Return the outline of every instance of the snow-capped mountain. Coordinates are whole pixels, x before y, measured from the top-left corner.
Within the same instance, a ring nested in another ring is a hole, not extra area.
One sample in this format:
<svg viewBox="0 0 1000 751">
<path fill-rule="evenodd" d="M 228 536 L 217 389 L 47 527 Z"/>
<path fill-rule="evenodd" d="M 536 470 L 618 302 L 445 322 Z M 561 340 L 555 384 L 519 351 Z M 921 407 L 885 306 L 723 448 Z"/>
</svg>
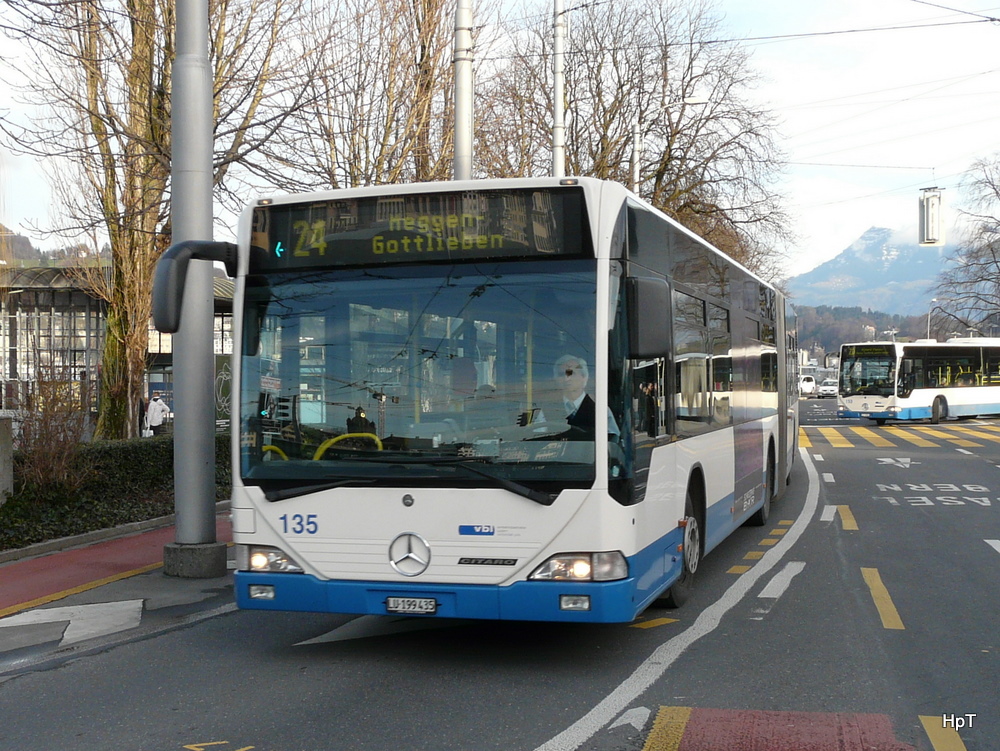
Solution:
<svg viewBox="0 0 1000 751">
<path fill-rule="evenodd" d="M 894 231 L 886 228 L 872 227 L 857 240 L 833 259 L 808 272 L 786 280 L 793 304 L 816 306 L 860 307 L 865 309 L 903 315 L 926 313 L 928 301 L 933 295 L 932 289 L 954 250 L 953 246 L 923 247 L 914 242 L 901 242 Z"/>
</svg>

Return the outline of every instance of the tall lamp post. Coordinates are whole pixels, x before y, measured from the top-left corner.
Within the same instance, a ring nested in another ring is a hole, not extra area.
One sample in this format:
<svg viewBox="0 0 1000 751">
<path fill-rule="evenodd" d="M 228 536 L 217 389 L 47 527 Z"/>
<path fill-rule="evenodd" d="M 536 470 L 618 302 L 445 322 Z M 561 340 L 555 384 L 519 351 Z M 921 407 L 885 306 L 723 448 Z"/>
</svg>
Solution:
<svg viewBox="0 0 1000 751">
<path fill-rule="evenodd" d="M 926 338 L 930 340 L 930 327 L 931 315 L 934 308 L 934 304 L 938 302 L 938 298 L 931 298 L 930 305 L 927 316 L 927 331 Z"/>
</svg>

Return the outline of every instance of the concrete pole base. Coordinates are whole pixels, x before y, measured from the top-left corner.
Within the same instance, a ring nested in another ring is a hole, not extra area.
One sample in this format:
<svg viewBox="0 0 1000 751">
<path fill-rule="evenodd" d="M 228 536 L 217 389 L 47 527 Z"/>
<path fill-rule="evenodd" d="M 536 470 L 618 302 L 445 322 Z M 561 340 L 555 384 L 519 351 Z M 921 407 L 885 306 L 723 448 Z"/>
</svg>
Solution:
<svg viewBox="0 0 1000 751">
<path fill-rule="evenodd" d="M 169 543 L 164 546 L 164 563 L 163 570 L 166 575 L 182 578 L 217 578 L 227 575 L 227 544 L 222 542 L 191 544 Z"/>
</svg>

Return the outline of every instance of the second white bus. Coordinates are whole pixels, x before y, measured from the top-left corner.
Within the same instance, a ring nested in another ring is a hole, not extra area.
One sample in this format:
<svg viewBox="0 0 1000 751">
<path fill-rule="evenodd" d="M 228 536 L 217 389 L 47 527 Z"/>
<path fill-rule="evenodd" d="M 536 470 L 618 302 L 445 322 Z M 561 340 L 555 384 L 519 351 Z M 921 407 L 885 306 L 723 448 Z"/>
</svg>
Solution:
<svg viewBox="0 0 1000 751">
<path fill-rule="evenodd" d="M 914 342 L 873 342 L 842 344 L 840 354 L 838 416 L 848 418 L 864 417 L 883 425 L 888 420 L 928 420 L 935 424 L 948 417 L 961 418 L 1000 414 L 1000 338 L 957 338 L 945 341 L 921 340 Z"/>
</svg>

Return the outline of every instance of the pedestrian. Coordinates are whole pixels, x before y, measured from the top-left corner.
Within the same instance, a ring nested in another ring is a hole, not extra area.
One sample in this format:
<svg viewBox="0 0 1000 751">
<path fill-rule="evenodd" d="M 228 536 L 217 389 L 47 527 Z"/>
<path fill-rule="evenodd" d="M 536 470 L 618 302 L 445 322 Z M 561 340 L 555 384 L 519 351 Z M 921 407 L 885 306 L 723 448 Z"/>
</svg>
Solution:
<svg viewBox="0 0 1000 751">
<path fill-rule="evenodd" d="M 169 415 L 170 411 L 166 404 L 161 400 L 159 392 L 154 392 L 146 412 L 147 424 L 152 431 L 154 436 L 160 435 L 165 429 L 164 422 Z"/>
</svg>

